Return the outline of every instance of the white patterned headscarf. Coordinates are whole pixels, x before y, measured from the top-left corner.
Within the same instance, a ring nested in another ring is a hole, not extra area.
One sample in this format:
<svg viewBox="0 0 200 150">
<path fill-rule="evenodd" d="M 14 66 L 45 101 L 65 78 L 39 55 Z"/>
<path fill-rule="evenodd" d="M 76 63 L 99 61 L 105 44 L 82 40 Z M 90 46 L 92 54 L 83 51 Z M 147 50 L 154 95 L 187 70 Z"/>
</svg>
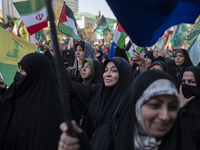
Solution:
<svg viewBox="0 0 200 150">
<path fill-rule="evenodd" d="M 136 110 L 135 110 L 137 121 L 135 128 L 134 136 L 134 140 L 135 150 L 157 150 L 158 146 L 160 145 L 161 141 L 156 141 L 155 137 L 152 137 L 146 128 L 144 124 L 142 119 L 140 109 L 141 111 L 141 106 L 152 97 L 154 97 L 160 95 L 173 95 L 177 97 L 178 104 L 180 105 L 180 101 L 178 92 L 174 84 L 170 81 L 166 79 L 159 79 L 155 81 L 146 89 L 138 100 L 136 104 Z"/>
</svg>

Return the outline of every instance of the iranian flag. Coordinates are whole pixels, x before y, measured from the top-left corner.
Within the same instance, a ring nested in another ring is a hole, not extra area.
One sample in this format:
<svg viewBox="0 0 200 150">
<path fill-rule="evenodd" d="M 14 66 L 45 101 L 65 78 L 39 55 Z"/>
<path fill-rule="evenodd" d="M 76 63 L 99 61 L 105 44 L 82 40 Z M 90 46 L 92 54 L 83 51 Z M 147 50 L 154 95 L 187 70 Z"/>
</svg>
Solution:
<svg viewBox="0 0 200 150">
<path fill-rule="evenodd" d="M 64 2 L 62 10 L 60 16 L 58 24 L 58 29 L 59 31 L 64 33 L 70 36 L 74 39 L 80 40 L 80 38 L 77 31 L 77 26 L 75 18 L 73 12 L 65 3 L 66 2 Z"/>
<path fill-rule="evenodd" d="M 41 0 L 27 0 L 29 1 L 25 1 L 15 2 L 13 3 L 15 7 L 20 15 L 24 23 L 24 24 L 28 31 L 31 36 L 33 34 L 48 26 L 47 22 L 48 20 L 48 14 L 47 9 L 45 3 L 45 1 Z"/>
</svg>

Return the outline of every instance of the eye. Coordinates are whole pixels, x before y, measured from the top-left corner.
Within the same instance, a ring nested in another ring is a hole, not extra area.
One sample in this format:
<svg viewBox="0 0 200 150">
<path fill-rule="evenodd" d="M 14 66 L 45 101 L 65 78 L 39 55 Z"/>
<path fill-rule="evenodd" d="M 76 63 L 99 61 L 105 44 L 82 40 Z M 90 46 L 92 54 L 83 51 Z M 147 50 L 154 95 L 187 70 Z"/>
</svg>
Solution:
<svg viewBox="0 0 200 150">
<path fill-rule="evenodd" d="M 116 69 L 111 69 L 112 72 L 118 72 L 118 70 Z"/>
<path fill-rule="evenodd" d="M 160 104 L 158 103 L 150 103 L 148 104 L 151 108 L 156 109 L 160 107 Z"/>
<path fill-rule="evenodd" d="M 182 80 L 182 84 L 185 84 L 187 82 L 184 80 Z"/>
<path fill-rule="evenodd" d="M 178 104 L 176 103 L 174 104 L 172 104 L 168 106 L 168 109 L 171 111 L 177 110 L 178 108 Z"/>
</svg>

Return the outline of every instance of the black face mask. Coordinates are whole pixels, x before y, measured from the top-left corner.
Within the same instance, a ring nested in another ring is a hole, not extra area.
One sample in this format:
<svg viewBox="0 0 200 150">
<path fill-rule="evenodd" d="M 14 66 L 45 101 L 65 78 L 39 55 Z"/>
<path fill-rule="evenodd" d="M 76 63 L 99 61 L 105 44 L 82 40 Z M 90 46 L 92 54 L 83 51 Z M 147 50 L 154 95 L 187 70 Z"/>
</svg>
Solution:
<svg viewBox="0 0 200 150">
<path fill-rule="evenodd" d="M 24 79 L 27 77 L 18 72 L 16 72 L 14 79 L 15 86 L 18 87 L 20 84 L 21 86 L 21 84 L 24 80 Z"/>
<path fill-rule="evenodd" d="M 184 97 L 188 99 L 189 98 L 193 96 L 197 97 L 195 98 L 200 98 L 200 88 L 195 86 L 191 86 L 186 84 L 182 84 L 182 90 Z"/>
</svg>

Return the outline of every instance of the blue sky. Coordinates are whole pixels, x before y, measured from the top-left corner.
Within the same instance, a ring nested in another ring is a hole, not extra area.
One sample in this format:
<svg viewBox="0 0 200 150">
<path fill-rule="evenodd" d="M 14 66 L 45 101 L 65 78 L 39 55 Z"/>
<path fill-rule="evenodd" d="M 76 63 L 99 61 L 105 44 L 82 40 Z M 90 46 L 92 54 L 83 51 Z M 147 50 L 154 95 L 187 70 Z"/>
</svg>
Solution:
<svg viewBox="0 0 200 150">
<path fill-rule="evenodd" d="M 114 18 L 115 18 L 115 17 L 108 5 L 106 1 L 107 0 L 79 0 L 79 12 L 88 12 L 92 14 L 97 15 L 98 15 L 100 10 L 101 14 L 105 16 L 105 17 Z"/>
</svg>

